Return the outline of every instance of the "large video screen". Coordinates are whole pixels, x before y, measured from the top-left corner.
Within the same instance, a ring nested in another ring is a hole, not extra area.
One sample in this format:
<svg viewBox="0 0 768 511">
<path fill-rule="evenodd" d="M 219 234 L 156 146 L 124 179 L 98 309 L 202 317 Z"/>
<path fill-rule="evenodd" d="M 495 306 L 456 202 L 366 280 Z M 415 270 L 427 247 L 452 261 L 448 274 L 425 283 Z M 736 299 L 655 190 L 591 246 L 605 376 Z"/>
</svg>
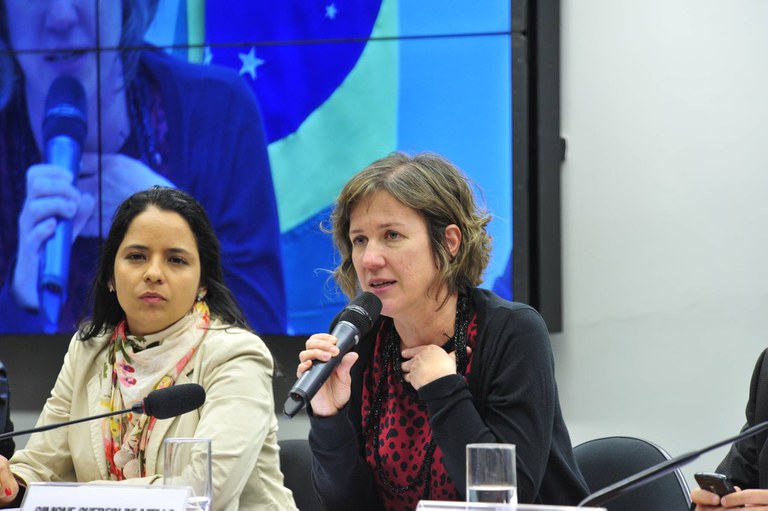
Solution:
<svg viewBox="0 0 768 511">
<path fill-rule="evenodd" d="M 493 255 L 483 285 L 511 298 L 512 208 L 512 77 L 511 0 L 484 1 L 482 8 L 470 0 L 225 0 L 87 0 L 72 2 L 0 0 L 0 208 L 0 334 L 73 333 L 83 316 L 100 249 L 117 205 L 133 192 L 156 185 L 174 186 L 193 194 L 206 209 L 221 243 L 225 277 L 255 330 L 262 334 L 303 335 L 326 330 L 332 318 L 348 302 L 329 276 L 337 261 L 329 234 L 323 231 L 337 194 L 348 178 L 375 160 L 395 151 L 441 153 L 462 168 L 477 184 L 486 207 L 492 212 Z M 43 119 L 52 82 L 62 75 L 73 76 L 83 85 L 86 129 L 76 182 L 67 181 L 66 169 L 49 164 Z M 41 291 L 41 248 L 63 216 L 70 219 L 72 246 L 66 272 L 67 292 L 53 320 Z"/>
</svg>

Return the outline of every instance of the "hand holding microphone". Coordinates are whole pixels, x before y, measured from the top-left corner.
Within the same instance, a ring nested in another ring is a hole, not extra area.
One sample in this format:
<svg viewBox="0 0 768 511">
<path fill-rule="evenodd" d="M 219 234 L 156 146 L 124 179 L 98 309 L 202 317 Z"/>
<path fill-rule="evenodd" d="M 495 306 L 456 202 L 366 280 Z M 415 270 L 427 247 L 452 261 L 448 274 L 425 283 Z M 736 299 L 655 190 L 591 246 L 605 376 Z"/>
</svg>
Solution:
<svg viewBox="0 0 768 511">
<path fill-rule="evenodd" d="M 329 333 L 313 334 L 305 343 L 306 349 L 299 354 L 300 363 L 296 373 L 299 379 L 317 363 L 326 363 L 330 361 L 337 364 L 333 371 L 329 374 L 328 378 L 311 399 L 313 412 L 317 416 L 323 417 L 336 414 L 349 400 L 351 395 L 351 368 L 358 359 L 358 352 L 352 351 L 342 354 L 338 348 L 336 338 Z M 290 395 L 285 408 L 289 411 Z"/>
<path fill-rule="evenodd" d="M 84 88 L 77 79 L 67 76 L 61 76 L 52 83 L 46 99 L 43 133 L 45 162 L 69 170 L 72 176 L 72 184 L 75 184 L 79 173 L 82 150 L 87 132 L 86 98 Z M 61 306 L 65 303 L 68 285 L 70 254 L 73 237 L 71 217 L 65 217 L 57 220 L 53 235 L 45 242 L 40 269 L 39 280 L 40 305 L 46 320 L 44 327 L 45 333 L 54 333 L 57 329 Z"/>
<path fill-rule="evenodd" d="M 300 353 L 300 363 L 297 370 L 298 380 L 291 390 L 284 406 L 284 412 L 288 417 L 292 417 L 312 400 L 313 410 L 317 415 L 331 415 L 346 404 L 350 397 L 350 370 L 357 358 L 357 353 L 349 353 L 357 344 L 362 336 L 368 333 L 380 315 L 382 304 L 377 296 L 369 292 L 364 292 L 354 298 L 340 314 L 330 334 L 315 334 L 308 339 L 305 350 Z"/>
<path fill-rule="evenodd" d="M 71 220 L 73 224 L 73 239 L 77 236 L 95 208 L 95 197 L 80 193 L 72 183 L 72 175 L 70 171 L 59 166 L 48 164 L 36 164 L 27 169 L 26 178 L 27 188 L 25 201 L 18 220 L 19 236 L 16 263 L 13 275 L 13 294 L 17 303 L 24 308 L 35 309 L 39 308 L 38 276 L 41 256 L 45 242 L 53 235 L 59 219 Z"/>
<path fill-rule="evenodd" d="M 80 167 L 80 157 L 87 130 L 86 99 L 82 85 L 73 77 L 61 76 L 54 81 L 47 94 L 43 124 L 43 145 L 44 163 L 27 169 L 25 202 L 19 220 L 19 242 L 13 280 L 13 295 L 19 305 L 29 308 L 43 308 L 46 318 L 45 331 L 55 332 L 61 305 L 65 302 L 69 268 L 69 257 L 73 236 L 73 218 L 79 229 L 93 209 L 94 200 L 85 201 L 82 208 L 80 202 L 81 197 L 75 185 Z"/>
</svg>

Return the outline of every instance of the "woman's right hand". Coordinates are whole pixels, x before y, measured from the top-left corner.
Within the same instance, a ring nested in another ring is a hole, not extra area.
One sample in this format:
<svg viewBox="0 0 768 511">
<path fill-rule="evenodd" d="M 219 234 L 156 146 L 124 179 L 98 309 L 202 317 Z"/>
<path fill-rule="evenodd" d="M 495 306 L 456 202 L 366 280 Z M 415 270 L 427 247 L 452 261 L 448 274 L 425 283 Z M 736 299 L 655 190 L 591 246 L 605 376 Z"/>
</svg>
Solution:
<svg viewBox="0 0 768 511">
<path fill-rule="evenodd" d="M 53 164 L 38 164 L 30 167 L 26 173 L 26 197 L 18 221 L 19 238 L 16 263 L 12 281 L 12 292 L 17 303 L 22 307 L 34 309 L 39 308 L 38 285 L 39 264 L 44 243 L 53 235 L 59 218 L 73 220 L 73 241 L 94 209 L 95 203 L 93 196 L 80 193 L 73 184 L 73 174 L 67 169 Z"/>
<path fill-rule="evenodd" d="M 12 503 L 15 499 L 19 491 L 19 484 L 12 474 L 8 460 L 4 457 L 0 455 L 0 507 L 4 507 Z"/>
<path fill-rule="evenodd" d="M 152 169 L 141 161 L 122 154 L 99 154 L 85 152 L 82 157 L 82 168 L 77 186 L 81 193 L 100 198 L 101 206 L 101 215 L 92 215 L 82 228 L 82 236 L 87 237 L 106 236 L 112 223 L 114 213 L 122 202 L 130 196 L 137 192 L 149 189 L 156 185 L 168 187 L 175 187 L 173 183 Z"/>
<path fill-rule="evenodd" d="M 351 395 L 351 380 L 350 369 L 360 355 L 353 351 L 344 355 L 337 367 L 311 400 L 312 413 L 316 416 L 325 417 L 335 415 L 347 404 Z M 313 334 L 305 343 L 305 349 L 299 353 L 300 362 L 297 368 L 297 377 L 301 377 L 303 373 L 311 368 L 314 360 L 327 361 L 340 353 L 336 346 L 337 338 L 327 333 Z"/>
</svg>

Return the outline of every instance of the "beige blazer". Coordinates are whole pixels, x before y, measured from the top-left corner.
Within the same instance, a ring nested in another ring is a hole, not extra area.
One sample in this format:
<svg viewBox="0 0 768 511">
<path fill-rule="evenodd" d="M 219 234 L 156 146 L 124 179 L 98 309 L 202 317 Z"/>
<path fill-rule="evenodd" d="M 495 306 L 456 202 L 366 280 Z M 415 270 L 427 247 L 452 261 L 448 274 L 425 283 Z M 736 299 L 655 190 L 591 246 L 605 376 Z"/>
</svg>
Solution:
<svg viewBox="0 0 768 511">
<path fill-rule="evenodd" d="M 291 492 L 283 486 L 283 475 L 280 471 L 276 420 L 272 387 L 273 359 L 263 341 L 253 333 L 233 328 L 226 329 L 215 321 L 177 383 L 197 382 L 206 389 L 206 401 L 200 409 L 175 418 L 157 421 L 151 434 L 146 453 L 147 477 L 124 481 L 119 484 L 162 484 L 163 462 L 163 439 L 173 437 L 191 437 L 212 438 L 213 494 L 213 510 L 296 510 Z M 84 482 L 108 480 L 108 471 L 101 431 L 102 419 L 31 435 L 25 449 L 17 451 L 11 460 L 12 472 L 26 481 L 61 482 Z M 87 341 L 71 340 L 60 374 L 38 421 L 38 426 L 95 415 L 104 412 L 99 407 L 101 383 L 109 335 Z"/>
</svg>

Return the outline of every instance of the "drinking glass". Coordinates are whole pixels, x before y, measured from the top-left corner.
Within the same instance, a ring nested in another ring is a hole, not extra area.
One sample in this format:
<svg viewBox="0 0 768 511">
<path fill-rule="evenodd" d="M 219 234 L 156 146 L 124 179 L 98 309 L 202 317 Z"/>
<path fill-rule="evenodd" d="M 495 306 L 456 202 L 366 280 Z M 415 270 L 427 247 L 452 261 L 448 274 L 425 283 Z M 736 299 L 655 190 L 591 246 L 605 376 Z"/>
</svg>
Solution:
<svg viewBox="0 0 768 511">
<path fill-rule="evenodd" d="M 187 511 L 207 511 L 211 508 L 212 494 L 211 453 L 211 440 L 203 438 L 167 438 L 164 443 L 164 485 L 173 486 L 185 486 L 191 488 L 190 496 L 187 501 Z"/>
<path fill-rule="evenodd" d="M 466 474 L 467 502 L 517 503 L 516 484 L 516 468 L 515 445 L 496 443 L 486 444 L 468 444 L 466 448 L 467 467 Z"/>
</svg>

